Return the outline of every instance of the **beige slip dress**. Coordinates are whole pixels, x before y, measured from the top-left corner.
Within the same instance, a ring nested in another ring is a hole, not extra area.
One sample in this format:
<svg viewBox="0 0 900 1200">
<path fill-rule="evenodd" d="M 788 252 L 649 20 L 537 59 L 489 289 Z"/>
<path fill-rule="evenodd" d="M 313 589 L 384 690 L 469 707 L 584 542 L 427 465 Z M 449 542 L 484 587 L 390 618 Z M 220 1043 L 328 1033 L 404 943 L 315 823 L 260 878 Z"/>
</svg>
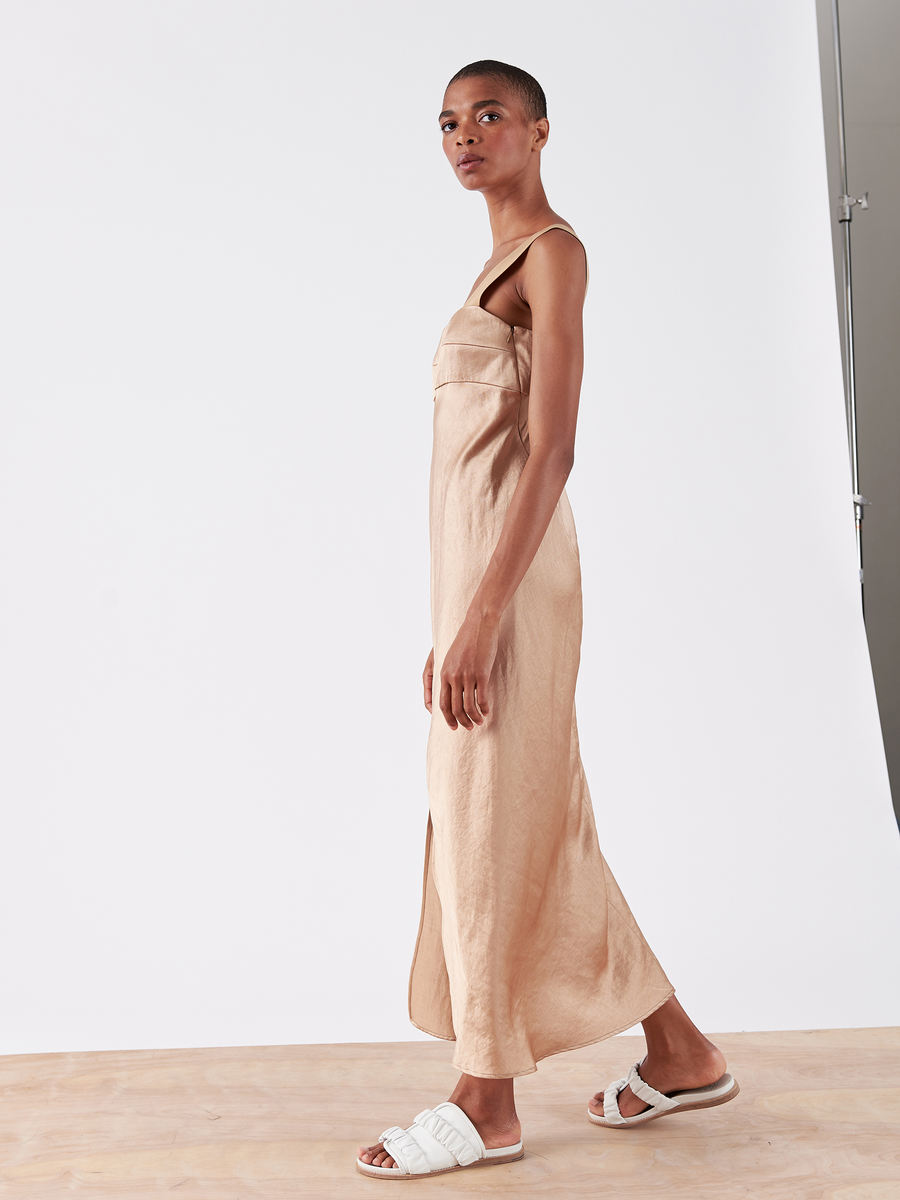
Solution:
<svg viewBox="0 0 900 1200">
<path fill-rule="evenodd" d="M 548 1055 L 601 1040 L 640 1021 L 668 999 L 674 990 L 642 935 L 601 853 L 579 748 L 574 702 L 582 629 L 580 565 L 573 516 L 564 491 L 540 547 L 501 620 L 489 720 L 472 731 L 449 729 L 435 699 L 427 753 L 429 804 L 422 911 L 409 988 L 410 1019 L 423 1032 L 456 1041 L 454 1067 L 478 1077 L 503 1078 L 528 1074 Z M 481 307 L 481 296 L 547 229 L 570 227 L 553 224 L 526 239 L 488 273 L 443 331 L 434 363 L 434 438 L 430 490 L 431 588 L 436 679 L 496 545 L 510 501 L 529 453 L 528 410 L 532 331 L 510 326 Z"/>
</svg>

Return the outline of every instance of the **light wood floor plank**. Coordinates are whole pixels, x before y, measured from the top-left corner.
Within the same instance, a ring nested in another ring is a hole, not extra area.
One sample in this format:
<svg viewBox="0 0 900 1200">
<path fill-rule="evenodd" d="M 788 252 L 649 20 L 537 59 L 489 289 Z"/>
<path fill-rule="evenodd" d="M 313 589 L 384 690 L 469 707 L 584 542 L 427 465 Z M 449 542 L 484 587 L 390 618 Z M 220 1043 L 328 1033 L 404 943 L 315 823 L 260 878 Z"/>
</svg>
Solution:
<svg viewBox="0 0 900 1200">
<path fill-rule="evenodd" d="M 517 1085 L 527 1155 L 520 1163 L 470 1170 L 429 1180 L 398 1183 L 364 1178 L 354 1172 L 355 1145 L 373 1141 L 386 1125 L 407 1124 L 423 1108 L 447 1097 L 457 1078 L 449 1063 L 452 1047 L 438 1042 L 50 1054 L 0 1057 L 0 1195 L 29 1200 L 65 1195 L 123 1200 L 165 1194 L 185 1200 L 273 1200 L 301 1196 L 310 1200 L 380 1196 L 398 1186 L 407 1200 L 422 1196 L 614 1197 L 618 1200 L 719 1200 L 724 1197 L 782 1200 L 900 1200 L 900 1028 L 716 1035 L 743 1090 L 734 1102 L 713 1110 L 669 1116 L 638 1130 L 610 1131 L 590 1125 L 585 1112 L 589 1095 L 623 1073 L 644 1052 L 641 1038 L 623 1037 L 549 1059 Z"/>
</svg>

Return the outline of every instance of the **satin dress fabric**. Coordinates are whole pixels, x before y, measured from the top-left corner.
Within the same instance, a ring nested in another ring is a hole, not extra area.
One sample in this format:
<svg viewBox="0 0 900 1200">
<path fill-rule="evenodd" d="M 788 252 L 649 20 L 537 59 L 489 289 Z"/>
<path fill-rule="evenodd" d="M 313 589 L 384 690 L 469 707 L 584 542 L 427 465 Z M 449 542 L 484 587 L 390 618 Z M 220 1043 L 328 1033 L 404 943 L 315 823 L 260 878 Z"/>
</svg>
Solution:
<svg viewBox="0 0 900 1200">
<path fill-rule="evenodd" d="M 542 1057 L 604 1039 L 637 1023 L 667 1000 L 674 990 L 645 940 L 600 850 L 588 787 L 581 761 L 574 703 L 582 630 L 582 600 L 579 555 L 572 511 L 564 491 L 536 555 L 500 622 L 499 647 L 491 679 L 491 714 L 481 728 L 451 731 L 439 709 L 437 690 L 427 752 L 429 807 L 421 920 L 409 986 L 409 1014 L 417 1029 L 456 1043 L 453 1065 L 462 1072 L 487 1079 L 531 1074 Z M 532 331 L 510 326 L 480 306 L 481 293 L 519 258 L 538 236 L 559 225 L 542 230 L 521 244 L 488 274 L 442 332 L 434 364 L 434 437 L 430 487 L 431 596 L 436 677 L 493 553 L 515 488 L 529 454 L 528 416 Z"/>
</svg>

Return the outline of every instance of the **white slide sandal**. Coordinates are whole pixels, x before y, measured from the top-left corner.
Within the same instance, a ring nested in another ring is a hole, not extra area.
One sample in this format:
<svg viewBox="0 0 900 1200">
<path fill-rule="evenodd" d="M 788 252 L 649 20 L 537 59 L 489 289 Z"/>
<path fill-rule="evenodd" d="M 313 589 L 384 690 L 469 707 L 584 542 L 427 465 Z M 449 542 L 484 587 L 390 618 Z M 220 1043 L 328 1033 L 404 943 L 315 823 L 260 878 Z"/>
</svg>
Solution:
<svg viewBox="0 0 900 1200">
<path fill-rule="evenodd" d="M 368 1164 L 357 1158 L 357 1170 L 371 1177 L 402 1179 L 422 1178 L 472 1167 L 516 1161 L 524 1156 L 523 1142 L 519 1141 L 513 1146 L 494 1149 L 486 1148 L 477 1130 L 465 1113 L 456 1104 L 445 1102 L 418 1114 L 411 1126 L 405 1130 L 395 1126 L 385 1131 L 378 1140 L 395 1162 L 396 1166 L 387 1168 Z"/>
<path fill-rule="evenodd" d="M 677 1091 L 666 1096 L 644 1082 L 639 1075 L 639 1062 L 631 1068 L 627 1077 L 616 1081 L 604 1089 L 604 1115 L 601 1119 L 588 1108 L 588 1114 L 592 1122 L 603 1127 L 619 1129 L 643 1124 L 674 1112 L 696 1110 L 720 1105 L 734 1098 L 739 1092 L 739 1086 L 730 1074 L 725 1074 L 716 1082 L 704 1087 Z M 622 1117 L 617 1102 L 618 1094 L 628 1085 L 633 1093 L 652 1107 L 632 1117 Z"/>
</svg>

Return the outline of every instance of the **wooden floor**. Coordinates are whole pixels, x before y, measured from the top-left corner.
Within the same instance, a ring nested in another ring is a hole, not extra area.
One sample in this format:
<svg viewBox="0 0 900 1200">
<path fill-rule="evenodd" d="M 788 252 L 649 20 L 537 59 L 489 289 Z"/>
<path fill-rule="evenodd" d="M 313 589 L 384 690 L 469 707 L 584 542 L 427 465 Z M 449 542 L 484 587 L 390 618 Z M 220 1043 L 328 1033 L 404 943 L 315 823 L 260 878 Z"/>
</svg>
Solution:
<svg viewBox="0 0 900 1200">
<path fill-rule="evenodd" d="M 452 1047 L 439 1042 L 60 1054 L 0 1057 L 0 1195 L 24 1200 L 73 1194 L 122 1200 L 170 1193 L 180 1200 L 373 1197 L 400 1186 L 404 1199 L 460 1196 L 654 1198 L 701 1200 L 739 1197 L 784 1200 L 900 1200 L 900 1029 L 731 1034 L 716 1037 L 743 1092 L 733 1103 L 705 1112 L 672 1115 L 636 1130 L 612 1131 L 593 1126 L 584 1114 L 589 1095 L 620 1074 L 642 1054 L 642 1039 L 625 1036 L 548 1060 L 517 1085 L 527 1155 L 520 1162 L 402 1183 L 364 1178 L 354 1172 L 356 1143 L 373 1141 L 388 1124 L 408 1125 L 419 1110 L 446 1098 L 457 1076 L 448 1064 Z"/>
</svg>

